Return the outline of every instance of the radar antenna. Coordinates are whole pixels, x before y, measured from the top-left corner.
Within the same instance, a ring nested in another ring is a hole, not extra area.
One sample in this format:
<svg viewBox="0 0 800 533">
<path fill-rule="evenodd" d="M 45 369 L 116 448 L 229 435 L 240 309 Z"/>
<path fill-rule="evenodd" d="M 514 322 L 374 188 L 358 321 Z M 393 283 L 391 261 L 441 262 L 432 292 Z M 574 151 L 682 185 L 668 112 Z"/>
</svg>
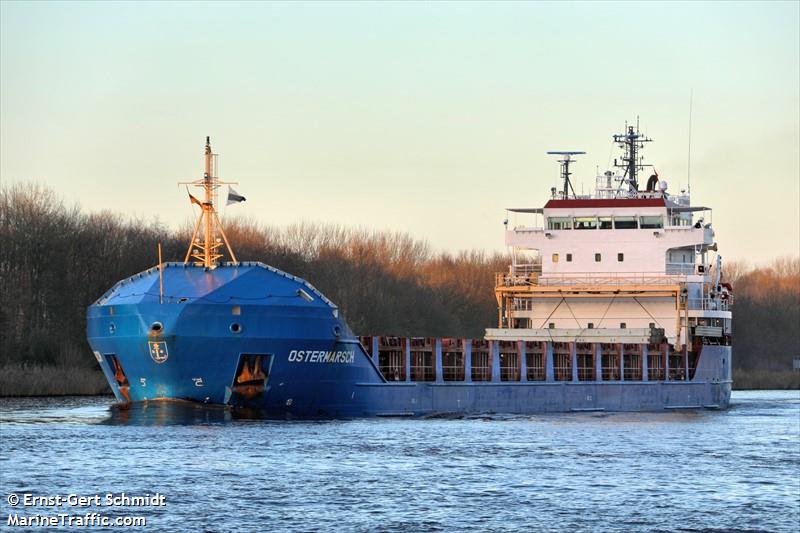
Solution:
<svg viewBox="0 0 800 533">
<path fill-rule="evenodd" d="M 639 120 L 637 116 L 637 122 L 636 127 L 626 124 L 626 133 L 613 135 L 614 142 L 618 144 L 620 148 L 623 148 L 624 152 L 621 162 L 614 160 L 614 166 L 620 168 L 624 168 L 623 182 L 627 181 L 629 185 L 629 192 L 634 193 L 638 191 L 638 184 L 637 175 L 639 170 L 653 165 L 643 164 L 643 156 L 639 155 L 639 150 L 644 148 L 644 143 L 653 141 L 639 132 Z"/>
<path fill-rule="evenodd" d="M 573 199 L 576 195 L 570 179 L 571 172 L 569 170 L 569 166 L 573 161 L 572 156 L 586 154 L 586 152 L 580 151 L 548 151 L 547 155 L 559 155 L 564 157 L 558 160 L 561 165 L 561 178 L 563 181 L 562 199 L 567 199 L 569 196 L 569 190 L 572 190 Z"/>
</svg>

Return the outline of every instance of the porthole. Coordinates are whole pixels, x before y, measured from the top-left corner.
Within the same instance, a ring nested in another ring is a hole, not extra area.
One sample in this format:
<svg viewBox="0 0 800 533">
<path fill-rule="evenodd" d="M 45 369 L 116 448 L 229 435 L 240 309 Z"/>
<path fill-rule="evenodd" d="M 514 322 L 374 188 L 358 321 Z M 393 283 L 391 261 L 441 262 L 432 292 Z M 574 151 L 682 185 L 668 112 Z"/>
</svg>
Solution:
<svg viewBox="0 0 800 533">
<path fill-rule="evenodd" d="M 116 331 L 116 327 L 114 323 L 110 323 L 108 328 L 109 332 L 109 334 L 114 335 Z"/>
<path fill-rule="evenodd" d="M 333 333 L 336 337 L 339 337 L 341 334 L 341 328 L 339 325 L 335 325 L 332 329 Z"/>
<path fill-rule="evenodd" d="M 229 327 L 229 328 L 231 332 L 236 334 L 241 333 L 242 329 L 242 326 L 238 323 L 231 323 Z"/>
<path fill-rule="evenodd" d="M 158 333 L 162 331 L 163 329 L 163 325 L 160 321 L 156 321 L 151 324 L 150 329 L 153 332 Z"/>
</svg>

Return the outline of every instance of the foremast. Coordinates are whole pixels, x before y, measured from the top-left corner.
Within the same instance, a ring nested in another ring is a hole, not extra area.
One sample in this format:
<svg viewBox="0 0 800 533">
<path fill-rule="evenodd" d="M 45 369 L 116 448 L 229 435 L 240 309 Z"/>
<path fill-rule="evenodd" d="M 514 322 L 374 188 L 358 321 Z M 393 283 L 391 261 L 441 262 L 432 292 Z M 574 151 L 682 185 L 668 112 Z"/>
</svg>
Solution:
<svg viewBox="0 0 800 533">
<path fill-rule="evenodd" d="M 202 179 L 189 182 L 180 182 L 181 185 L 191 185 L 203 189 L 204 197 L 202 202 L 189 193 L 190 201 L 200 207 L 201 211 L 194 228 L 184 260 L 184 264 L 188 264 L 191 258 L 196 266 L 202 266 L 206 268 L 213 268 L 223 256 L 221 248 L 225 245 L 232 262 L 238 263 L 233 250 L 225 234 L 217 212 L 215 208 L 219 186 L 227 184 L 236 184 L 236 182 L 224 182 L 219 179 L 217 159 L 218 154 L 213 154 L 210 143 L 210 137 L 207 136 L 204 157 L 204 174 Z M 202 239 L 198 236 L 202 226 Z"/>
</svg>

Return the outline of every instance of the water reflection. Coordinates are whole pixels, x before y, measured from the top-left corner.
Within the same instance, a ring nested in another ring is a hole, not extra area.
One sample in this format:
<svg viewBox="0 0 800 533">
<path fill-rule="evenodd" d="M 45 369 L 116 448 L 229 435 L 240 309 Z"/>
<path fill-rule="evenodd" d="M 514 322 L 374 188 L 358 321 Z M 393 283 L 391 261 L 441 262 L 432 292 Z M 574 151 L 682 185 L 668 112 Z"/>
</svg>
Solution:
<svg viewBox="0 0 800 533">
<path fill-rule="evenodd" d="M 140 402 L 126 405 L 120 404 L 112 405 L 109 409 L 109 417 L 101 423 L 108 425 L 159 426 L 202 425 L 207 424 L 223 424 L 237 418 L 231 409 L 223 406 L 209 405 L 180 401 L 157 401 L 153 402 Z"/>
</svg>

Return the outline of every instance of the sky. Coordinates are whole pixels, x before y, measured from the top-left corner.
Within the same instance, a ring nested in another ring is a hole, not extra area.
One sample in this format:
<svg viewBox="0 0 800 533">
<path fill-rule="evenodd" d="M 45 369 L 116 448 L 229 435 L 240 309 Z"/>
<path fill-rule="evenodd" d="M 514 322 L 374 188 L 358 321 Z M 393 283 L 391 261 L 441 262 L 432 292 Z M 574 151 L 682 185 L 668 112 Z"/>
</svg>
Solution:
<svg viewBox="0 0 800 533">
<path fill-rule="evenodd" d="M 247 201 L 226 211 L 278 226 L 313 221 L 405 232 L 441 250 L 502 250 L 505 207 L 542 207 L 558 179 L 558 164 L 547 150 L 586 150 L 574 166 L 576 189 L 591 192 L 595 175 L 620 155 L 610 138 L 639 117 L 642 130 L 655 140 L 642 152 L 674 192 L 687 187 L 690 93 L 692 102 L 691 187 L 693 202 L 714 208 L 713 221 L 722 257 L 762 264 L 778 256 L 800 254 L 800 2 L 445 3 L 236 3 L 4 2 L 0 2 L 0 179 L 3 185 L 29 180 L 43 184 L 89 211 L 108 209 L 177 227 L 194 216 L 185 191 L 176 182 L 201 178 L 204 137 L 210 134 L 224 180 L 236 181 Z"/>
</svg>

